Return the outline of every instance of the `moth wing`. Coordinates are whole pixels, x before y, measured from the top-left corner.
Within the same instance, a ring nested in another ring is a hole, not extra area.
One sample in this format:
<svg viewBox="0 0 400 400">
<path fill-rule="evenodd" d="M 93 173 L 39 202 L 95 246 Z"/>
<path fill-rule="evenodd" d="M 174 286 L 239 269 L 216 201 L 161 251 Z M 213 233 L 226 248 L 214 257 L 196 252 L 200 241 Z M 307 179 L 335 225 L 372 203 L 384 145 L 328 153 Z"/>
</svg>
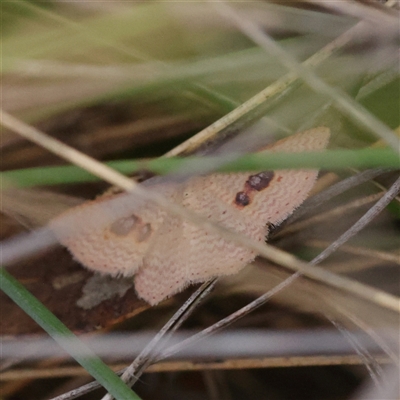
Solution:
<svg viewBox="0 0 400 400">
<path fill-rule="evenodd" d="M 215 174 L 209 176 L 196 178 L 188 185 L 185 206 L 197 213 L 229 230 L 242 234 L 256 241 L 264 241 L 266 232 L 265 224 L 250 217 L 246 216 L 233 206 L 232 199 L 235 193 L 235 187 L 241 179 L 241 174 Z M 208 232 L 192 224 L 187 224 L 185 234 L 190 240 L 190 244 L 192 249 L 190 263 L 189 278 L 191 282 L 200 282 L 218 276 L 234 274 L 255 258 L 256 254 L 252 251 L 216 233 Z"/>
<path fill-rule="evenodd" d="M 295 169 L 293 170 L 286 170 L 266 171 L 259 173 L 242 175 L 242 180 L 245 182 L 239 193 L 243 191 L 247 191 L 250 201 L 248 205 L 241 207 L 243 214 L 252 218 L 262 221 L 266 224 L 278 224 L 288 217 L 298 207 L 304 202 L 315 183 L 318 175 L 318 170 L 314 169 Z M 329 128 L 323 127 L 319 127 L 295 134 L 287 138 L 280 140 L 267 148 L 266 157 L 268 157 L 268 152 L 286 152 L 290 153 L 322 150 L 328 145 L 330 134 Z"/>
<path fill-rule="evenodd" d="M 165 298 L 183 289 L 188 285 L 187 276 L 187 271 L 189 267 L 188 257 L 191 250 L 188 239 L 185 234 L 184 229 L 185 221 L 180 217 L 176 215 L 167 214 L 157 232 L 143 260 L 143 264 L 135 276 L 135 288 L 138 295 L 149 303 L 153 305 L 158 303 Z M 182 205 L 183 185 L 179 185 L 180 190 L 176 190 L 170 200 Z"/>
<path fill-rule="evenodd" d="M 173 294 L 187 286 L 186 272 L 188 265 L 186 254 L 188 250 L 186 238 L 183 235 L 183 223 L 182 219 L 176 216 L 168 215 L 158 230 L 157 235 L 145 256 L 142 265 L 136 274 L 134 279 L 136 291 L 139 297 L 153 305 L 158 303 L 165 298 Z"/>
<path fill-rule="evenodd" d="M 267 224 L 277 224 L 287 217 L 305 200 L 313 186 L 318 175 L 318 170 L 309 169 L 291 170 L 266 171 L 259 173 L 243 173 L 213 174 L 192 179 L 188 184 L 184 199 L 185 206 L 233 231 L 243 234 L 255 241 L 263 242 L 267 233 Z M 192 282 L 204 281 L 214 276 L 230 275 L 237 272 L 256 257 L 256 253 L 218 235 L 209 233 L 189 223 L 185 231 L 185 236 L 191 239 L 191 265 L 187 278 Z M 268 152 L 300 152 L 324 149 L 328 144 L 330 133 L 328 128 L 320 127 L 292 135 L 275 143 L 268 148 Z"/>
<path fill-rule="evenodd" d="M 255 253 L 234 243 L 178 217 L 168 216 L 159 230 L 148 253 L 145 257 L 143 265 L 135 277 L 135 287 L 139 296 L 153 305 L 170 296 L 182 290 L 190 284 L 207 280 L 217 276 L 234 274 L 255 258 Z M 196 178 L 189 181 L 184 190 L 182 204 L 186 207 L 208 219 L 219 223 L 229 229 L 248 234 L 258 241 L 264 240 L 265 230 L 261 223 L 255 228 L 253 223 L 249 223 L 233 207 L 222 202 L 214 192 L 209 190 L 210 185 L 207 178 Z"/>
<path fill-rule="evenodd" d="M 133 275 L 143 263 L 143 259 L 165 217 L 166 213 L 161 208 L 134 195 L 124 193 L 110 197 L 100 198 L 69 210 L 52 220 L 49 225 L 55 234 L 60 243 L 67 247 L 76 259 L 89 269 L 114 276 L 120 275 L 127 276 Z M 166 197 L 170 197 L 175 189 L 167 185 L 156 185 L 151 189 L 163 193 Z"/>
<path fill-rule="evenodd" d="M 272 171 L 256 174 L 243 173 L 215 174 L 191 179 L 185 186 L 182 202 L 184 206 L 208 219 L 212 220 L 231 230 L 244 234 L 256 241 L 263 241 L 267 232 L 266 225 L 279 223 L 290 214 L 304 201 L 312 187 L 318 174 L 318 170 L 283 170 L 276 172 Z M 168 217 L 159 233 L 158 239 L 153 242 L 153 251 L 146 255 L 143 266 L 135 277 L 135 285 L 138 295 L 153 305 L 181 290 L 191 283 L 204 281 L 217 276 L 234 274 L 255 258 L 254 252 L 224 238 L 178 218 Z M 296 152 L 324 149 L 329 141 L 329 128 L 317 128 L 291 136 L 282 140 L 269 147 L 268 151 L 273 152 L 277 151 Z M 242 194 L 248 196 L 248 202 L 243 200 Z"/>
</svg>

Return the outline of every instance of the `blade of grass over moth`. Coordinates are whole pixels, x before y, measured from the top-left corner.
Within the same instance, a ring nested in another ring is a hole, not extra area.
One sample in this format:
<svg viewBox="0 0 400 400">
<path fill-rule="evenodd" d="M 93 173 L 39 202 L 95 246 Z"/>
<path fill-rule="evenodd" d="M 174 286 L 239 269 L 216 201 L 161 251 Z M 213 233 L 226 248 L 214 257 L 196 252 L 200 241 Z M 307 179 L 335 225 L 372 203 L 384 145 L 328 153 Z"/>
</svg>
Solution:
<svg viewBox="0 0 400 400">
<path fill-rule="evenodd" d="M 258 26 L 256 22 L 248 20 L 246 17 L 235 10 L 229 5 L 220 1 L 213 3 L 219 12 L 233 23 L 247 36 L 262 48 L 270 54 L 274 56 L 290 71 L 303 79 L 305 83 L 317 92 L 322 94 L 333 100 L 335 105 L 345 114 L 352 118 L 355 122 L 385 141 L 389 145 L 398 153 L 400 152 L 400 142 L 396 135 L 383 123 L 366 110 L 358 103 L 345 93 L 329 85 L 315 74 L 309 67 L 300 63 L 283 49 L 265 32 Z"/>
<path fill-rule="evenodd" d="M 143 170 L 147 170 L 161 175 L 178 173 L 183 170 L 190 171 L 190 175 L 206 173 L 211 171 L 228 172 L 258 171 L 272 169 L 313 168 L 319 168 L 336 170 L 346 168 L 365 168 L 382 167 L 378 175 L 391 168 L 400 168 L 400 162 L 396 153 L 389 149 L 370 149 L 348 150 L 327 150 L 322 152 L 278 153 L 265 155 L 261 152 L 237 156 L 233 162 L 232 157 L 214 156 L 178 158 L 161 158 L 150 160 L 130 160 L 112 161 L 103 163 L 121 173 L 128 174 Z M 56 167 L 41 167 L 7 171 L 1 173 L 2 177 L 9 180 L 15 184 L 25 187 L 43 185 L 52 185 L 96 181 L 100 178 L 74 166 L 58 166 Z M 353 184 L 350 180 L 348 185 Z"/>
<path fill-rule="evenodd" d="M 5 293 L 22 309 L 32 318 L 65 350 L 95 378 L 95 379 L 118 399 L 126 399 L 139 400 L 140 398 L 120 380 L 118 376 L 112 371 L 88 348 L 59 320 L 18 282 L 2 268 L 0 270 L 0 289 Z"/>
</svg>

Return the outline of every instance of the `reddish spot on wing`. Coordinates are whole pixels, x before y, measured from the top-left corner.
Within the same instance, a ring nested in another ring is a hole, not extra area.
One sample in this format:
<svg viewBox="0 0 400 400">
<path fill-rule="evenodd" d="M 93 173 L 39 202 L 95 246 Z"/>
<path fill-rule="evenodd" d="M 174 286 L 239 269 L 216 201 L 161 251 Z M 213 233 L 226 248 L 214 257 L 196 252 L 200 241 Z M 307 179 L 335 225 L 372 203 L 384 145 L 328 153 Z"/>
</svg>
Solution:
<svg viewBox="0 0 400 400">
<path fill-rule="evenodd" d="M 249 189 L 247 190 L 254 190 L 259 191 L 263 190 L 268 187 L 270 183 L 274 177 L 275 174 L 274 171 L 264 171 L 254 175 L 251 175 L 244 185 Z"/>
<path fill-rule="evenodd" d="M 235 200 L 235 204 L 241 207 L 248 206 L 246 205 L 250 204 L 250 198 L 248 194 L 246 192 L 242 191 L 236 194 Z"/>
<path fill-rule="evenodd" d="M 250 175 L 248 179 L 244 185 L 243 191 L 237 192 L 235 197 L 234 204 L 237 208 L 243 208 L 251 203 L 256 193 L 261 191 L 267 188 L 273 179 L 275 175 L 274 171 L 264 171 L 254 175 Z"/>
</svg>

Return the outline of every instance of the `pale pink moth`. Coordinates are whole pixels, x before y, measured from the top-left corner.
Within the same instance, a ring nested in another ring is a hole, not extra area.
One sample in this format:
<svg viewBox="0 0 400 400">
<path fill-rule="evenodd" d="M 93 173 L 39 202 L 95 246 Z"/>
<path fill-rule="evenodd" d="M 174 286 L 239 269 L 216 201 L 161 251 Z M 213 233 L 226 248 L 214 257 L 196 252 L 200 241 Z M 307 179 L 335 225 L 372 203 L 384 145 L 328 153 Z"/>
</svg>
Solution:
<svg viewBox="0 0 400 400">
<path fill-rule="evenodd" d="M 190 284 L 205 281 L 214 277 L 235 274 L 257 257 L 254 252 L 171 214 L 156 205 L 125 194 L 101 198 L 70 209 L 51 221 L 50 225 L 60 242 L 69 249 L 75 259 L 91 270 L 114 276 L 134 276 L 135 288 L 138 296 L 153 305 L 182 290 Z M 278 224 L 294 211 L 306 198 L 315 182 L 319 171 L 310 169 L 266 171 L 258 173 L 218 173 L 192 178 L 183 183 L 148 183 L 147 188 L 161 193 L 171 201 L 175 202 L 206 218 L 259 242 L 263 242 L 268 234 L 268 224 Z M 271 152 L 300 152 L 322 150 L 327 146 L 329 139 L 329 128 L 319 127 L 290 136 L 269 146 L 266 153 Z"/>
</svg>

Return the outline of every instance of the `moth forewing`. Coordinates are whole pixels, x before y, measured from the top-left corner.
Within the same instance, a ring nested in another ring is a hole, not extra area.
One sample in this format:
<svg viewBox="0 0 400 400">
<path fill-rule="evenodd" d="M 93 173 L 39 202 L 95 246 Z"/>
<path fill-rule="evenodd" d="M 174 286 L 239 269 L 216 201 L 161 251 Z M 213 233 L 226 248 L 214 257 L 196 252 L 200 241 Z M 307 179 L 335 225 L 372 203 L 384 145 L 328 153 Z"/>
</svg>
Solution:
<svg viewBox="0 0 400 400">
<path fill-rule="evenodd" d="M 136 274 L 135 287 L 139 296 L 151 304 L 156 304 L 162 300 L 182 290 L 191 283 L 204 281 L 215 277 L 236 273 L 256 257 L 254 252 L 228 240 L 216 233 L 212 233 L 168 212 L 157 205 L 123 194 L 107 198 L 100 198 L 72 209 L 51 221 L 50 226 L 55 232 L 60 242 L 68 248 L 76 259 L 90 269 L 104 274 L 129 276 Z M 218 173 L 192 178 L 183 183 L 153 183 L 147 184 L 149 190 L 160 192 L 168 199 L 190 210 L 227 228 L 243 234 L 257 241 L 263 241 L 267 232 L 267 224 L 277 224 L 287 217 L 304 201 L 314 184 L 318 174 L 316 169 L 264 171 L 257 173 Z M 329 139 L 329 128 L 321 127 L 299 133 L 279 141 L 267 148 L 266 153 L 271 152 L 299 152 L 321 150 L 327 146 Z"/>
<path fill-rule="evenodd" d="M 56 235 L 59 241 L 70 250 L 75 259 L 91 270 L 114 276 L 133 276 L 143 264 L 143 258 L 152 242 L 154 237 L 165 218 L 166 212 L 156 205 L 129 194 L 122 193 L 117 195 L 100 198 L 93 201 L 89 201 L 80 206 L 72 208 L 51 221 L 49 225 Z M 160 191 L 167 198 L 173 198 L 174 189 L 161 185 L 154 190 Z"/>
</svg>

